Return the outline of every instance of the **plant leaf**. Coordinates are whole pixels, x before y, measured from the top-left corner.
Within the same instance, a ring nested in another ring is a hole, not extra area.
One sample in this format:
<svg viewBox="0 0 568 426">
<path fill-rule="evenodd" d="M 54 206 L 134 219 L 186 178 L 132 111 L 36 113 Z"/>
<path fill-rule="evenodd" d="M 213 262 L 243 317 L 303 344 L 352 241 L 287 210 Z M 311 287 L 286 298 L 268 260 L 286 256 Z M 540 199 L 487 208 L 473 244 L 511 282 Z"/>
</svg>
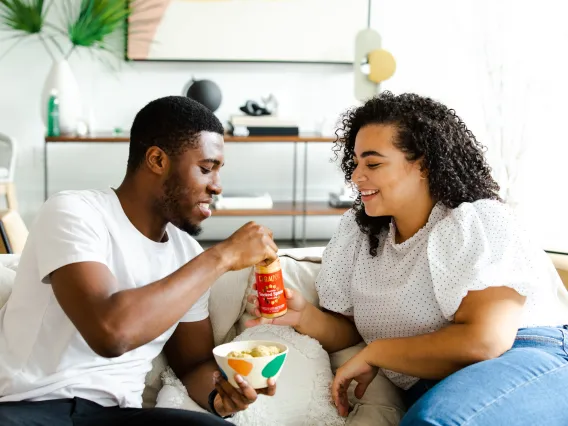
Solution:
<svg viewBox="0 0 568 426">
<path fill-rule="evenodd" d="M 47 8 L 44 12 L 44 0 L 0 0 L 0 28 L 8 29 L 29 35 L 40 33 L 43 27 Z"/>
<path fill-rule="evenodd" d="M 127 18 L 132 12 L 128 0 L 81 0 L 79 11 L 74 18 L 69 20 L 67 24 L 67 29 L 70 41 L 74 46 L 89 47 L 98 47 L 105 39 L 108 36 L 124 25 Z"/>
</svg>

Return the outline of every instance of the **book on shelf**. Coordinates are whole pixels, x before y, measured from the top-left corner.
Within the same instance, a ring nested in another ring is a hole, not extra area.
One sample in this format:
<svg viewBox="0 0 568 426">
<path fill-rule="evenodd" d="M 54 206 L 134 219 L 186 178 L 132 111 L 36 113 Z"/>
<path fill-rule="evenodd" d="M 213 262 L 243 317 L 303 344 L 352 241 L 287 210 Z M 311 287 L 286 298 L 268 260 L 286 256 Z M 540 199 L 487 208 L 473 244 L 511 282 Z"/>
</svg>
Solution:
<svg viewBox="0 0 568 426">
<path fill-rule="evenodd" d="M 230 117 L 229 122 L 234 126 L 257 127 L 298 127 L 298 123 L 294 120 L 290 119 L 286 119 L 275 116 L 270 115 L 260 116 L 238 115 L 234 115 Z"/>
<path fill-rule="evenodd" d="M 269 193 L 259 195 L 251 194 L 232 194 L 215 196 L 213 207 L 217 210 L 240 209 L 273 209 L 273 201 Z"/>
<path fill-rule="evenodd" d="M 236 137 L 261 136 L 299 136 L 299 127 L 254 127 L 236 126 L 229 129 L 229 134 Z"/>
<path fill-rule="evenodd" d="M 229 133 L 234 136 L 299 136 L 299 126 L 296 121 L 288 119 L 284 119 L 274 116 L 260 116 L 232 115 L 229 121 Z"/>
</svg>

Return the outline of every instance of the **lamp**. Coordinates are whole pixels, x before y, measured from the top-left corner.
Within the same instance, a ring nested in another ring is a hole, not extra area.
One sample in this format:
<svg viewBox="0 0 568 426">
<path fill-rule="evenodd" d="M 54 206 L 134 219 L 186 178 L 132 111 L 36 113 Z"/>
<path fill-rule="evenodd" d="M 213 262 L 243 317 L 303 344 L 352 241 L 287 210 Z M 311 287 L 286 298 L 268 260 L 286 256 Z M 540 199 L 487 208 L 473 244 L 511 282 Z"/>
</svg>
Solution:
<svg viewBox="0 0 568 426">
<path fill-rule="evenodd" d="M 396 69 L 396 63 L 392 54 L 386 50 L 382 48 L 382 38 L 378 32 L 369 28 L 366 28 L 358 33 L 355 40 L 354 79 L 354 91 L 356 99 L 362 101 L 374 96 L 380 89 L 380 83 L 392 77 Z"/>
</svg>

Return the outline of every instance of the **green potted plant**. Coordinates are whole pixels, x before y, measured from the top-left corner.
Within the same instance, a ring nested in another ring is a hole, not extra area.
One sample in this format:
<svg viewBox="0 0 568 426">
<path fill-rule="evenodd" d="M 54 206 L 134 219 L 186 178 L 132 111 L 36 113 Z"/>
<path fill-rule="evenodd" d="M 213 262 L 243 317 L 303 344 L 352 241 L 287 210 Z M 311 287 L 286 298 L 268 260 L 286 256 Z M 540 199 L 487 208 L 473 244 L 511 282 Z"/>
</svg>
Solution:
<svg viewBox="0 0 568 426">
<path fill-rule="evenodd" d="M 145 0 L 132 1 L 122 0 L 0 0 L 0 32 L 11 32 L 9 36 L 3 39 L 8 42 L 8 47 L 0 56 L 0 61 L 25 40 L 34 40 L 41 43 L 52 60 L 52 65 L 45 82 L 41 100 L 42 108 L 42 115 L 45 121 L 47 101 L 53 89 L 57 90 L 60 102 L 60 128 L 63 133 L 71 133 L 75 131 L 82 112 L 81 98 L 78 84 L 69 65 L 68 60 L 75 52 L 88 51 L 107 65 L 112 65 L 111 57 L 121 58 L 123 49 L 119 38 L 124 36 L 124 26 L 128 18 Z"/>
</svg>

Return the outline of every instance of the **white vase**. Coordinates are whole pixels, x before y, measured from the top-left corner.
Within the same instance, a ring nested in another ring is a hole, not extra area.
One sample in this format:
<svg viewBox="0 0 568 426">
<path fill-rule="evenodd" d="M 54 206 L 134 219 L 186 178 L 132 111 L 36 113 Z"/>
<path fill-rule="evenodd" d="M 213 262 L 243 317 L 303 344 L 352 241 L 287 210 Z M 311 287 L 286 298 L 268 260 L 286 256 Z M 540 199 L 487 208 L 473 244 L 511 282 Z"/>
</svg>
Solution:
<svg viewBox="0 0 568 426">
<path fill-rule="evenodd" d="M 41 98 L 41 113 L 44 126 L 47 122 L 47 110 L 49 98 L 53 89 L 57 91 L 59 102 L 59 126 L 62 134 L 75 133 L 78 121 L 83 115 L 81 95 L 77 81 L 67 60 L 63 59 L 57 62 L 54 62 L 46 79 Z"/>
</svg>

